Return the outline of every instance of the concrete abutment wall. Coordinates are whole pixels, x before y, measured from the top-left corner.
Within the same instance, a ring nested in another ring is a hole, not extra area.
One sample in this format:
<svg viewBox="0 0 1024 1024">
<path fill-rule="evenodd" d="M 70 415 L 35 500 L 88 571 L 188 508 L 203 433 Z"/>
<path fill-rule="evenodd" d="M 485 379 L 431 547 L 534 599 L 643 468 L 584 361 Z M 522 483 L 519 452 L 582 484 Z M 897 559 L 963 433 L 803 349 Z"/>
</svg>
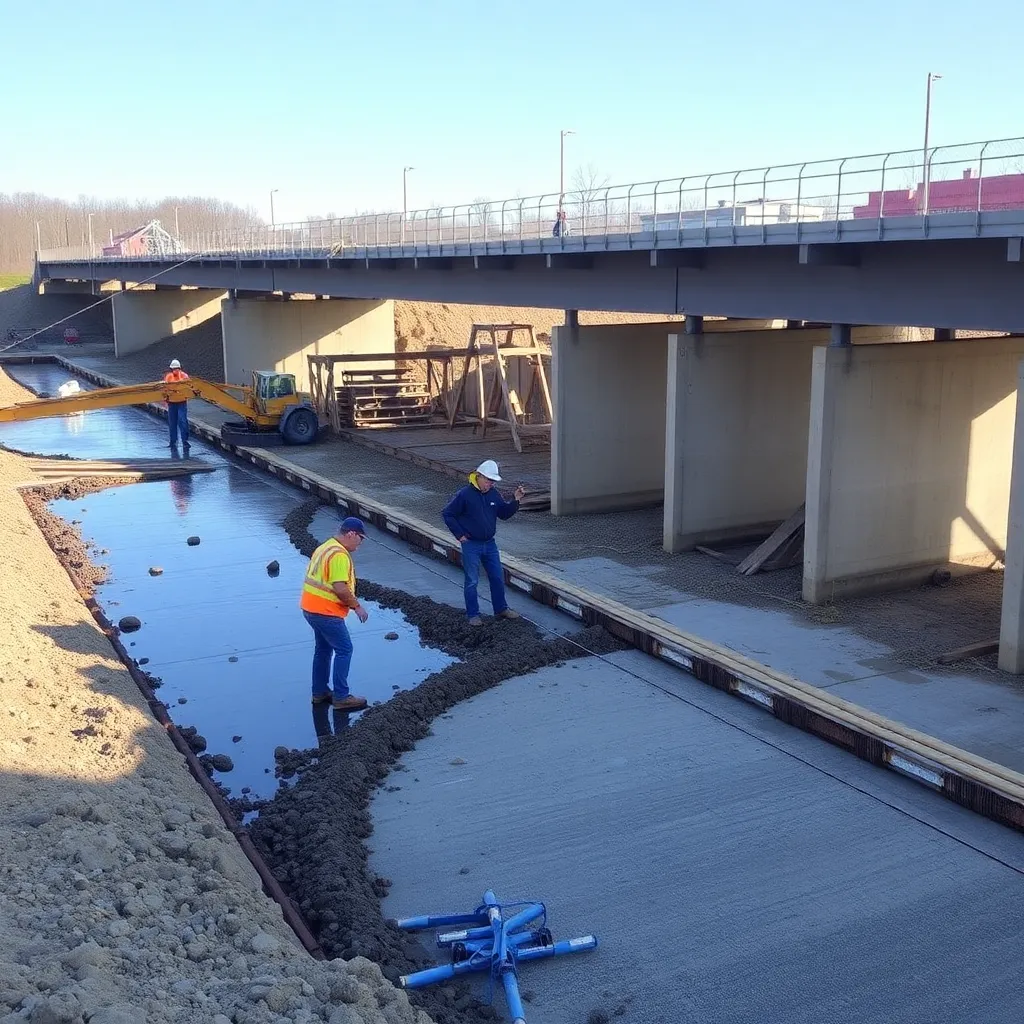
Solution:
<svg viewBox="0 0 1024 1024">
<path fill-rule="evenodd" d="M 115 355 L 122 357 L 145 348 L 167 337 L 202 323 L 218 315 L 225 292 L 211 289 L 171 289 L 143 290 L 116 292 L 112 297 Z"/>
<path fill-rule="evenodd" d="M 1024 337 L 936 343 L 821 348 L 814 351 L 807 474 L 803 598 L 819 604 L 834 597 L 913 585 L 929 578 L 938 567 L 959 573 L 997 566 L 1005 559 L 1010 478 L 1019 363 L 1024 350 Z"/>
<path fill-rule="evenodd" d="M 668 337 L 668 376 L 665 459 L 664 549 L 670 553 L 691 549 L 696 545 L 769 531 L 803 504 L 806 480 L 809 398 L 812 351 L 827 341 L 829 331 L 803 329 L 673 334 Z"/>
<path fill-rule="evenodd" d="M 554 410 L 551 457 L 552 514 L 563 515 L 641 507 L 662 501 L 664 485 L 666 363 L 665 344 L 669 331 L 678 327 L 677 322 L 554 327 L 552 341 L 552 395 Z"/>
<path fill-rule="evenodd" d="M 390 353 L 395 351 L 394 303 L 389 300 L 359 300 L 337 299 L 322 300 L 272 299 L 267 300 L 226 298 L 220 305 L 226 383 L 250 384 L 253 369 L 294 373 L 300 390 L 309 391 L 310 382 L 307 356 L 354 353 Z M 362 363 L 361 368 L 370 368 L 371 364 Z"/>
</svg>

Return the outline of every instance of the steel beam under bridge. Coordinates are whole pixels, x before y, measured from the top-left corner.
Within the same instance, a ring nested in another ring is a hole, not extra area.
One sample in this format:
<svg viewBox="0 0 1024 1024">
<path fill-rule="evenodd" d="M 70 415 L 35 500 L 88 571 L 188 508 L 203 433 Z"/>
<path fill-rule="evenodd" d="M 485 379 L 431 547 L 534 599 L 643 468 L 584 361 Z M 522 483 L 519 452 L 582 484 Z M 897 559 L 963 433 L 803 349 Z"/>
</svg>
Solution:
<svg viewBox="0 0 1024 1024">
<path fill-rule="evenodd" d="M 636 312 L 692 314 L 1024 332 L 1024 261 L 1020 236 L 820 243 L 567 251 L 480 255 L 388 256 L 375 249 L 369 255 L 334 257 L 249 257 L 201 255 L 182 263 L 182 258 L 50 262 L 39 265 L 42 278 L 141 281 L 158 274 L 160 284 L 256 292 L 304 293 L 349 298 L 368 298 Z"/>
</svg>

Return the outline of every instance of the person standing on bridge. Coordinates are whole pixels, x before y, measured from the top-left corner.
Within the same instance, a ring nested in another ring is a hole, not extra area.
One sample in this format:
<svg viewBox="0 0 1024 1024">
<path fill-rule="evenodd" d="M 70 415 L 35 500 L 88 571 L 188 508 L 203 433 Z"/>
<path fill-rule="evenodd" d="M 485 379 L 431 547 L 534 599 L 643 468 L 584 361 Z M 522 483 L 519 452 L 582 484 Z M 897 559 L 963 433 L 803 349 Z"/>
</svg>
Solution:
<svg viewBox="0 0 1024 1024">
<path fill-rule="evenodd" d="M 513 501 L 506 501 L 493 485 L 502 481 L 495 460 L 485 460 L 469 477 L 470 482 L 456 493 L 443 510 L 444 521 L 461 546 L 464 580 L 465 605 L 470 625 L 480 627 L 483 623 L 479 609 L 478 594 L 479 570 L 482 562 L 489 581 L 493 610 L 496 617 L 516 620 L 520 615 L 507 605 L 500 555 L 495 539 L 497 519 L 508 520 L 518 511 L 525 491 L 521 485 L 515 488 Z"/>
<path fill-rule="evenodd" d="M 350 694 L 348 683 L 353 647 L 345 620 L 350 610 L 354 611 L 360 622 L 366 622 L 369 615 L 356 596 L 356 578 L 352 556 L 365 538 L 365 526 L 358 517 L 348 517 L 342 521 L 336 534 L 315 549 L 309 562 L 301 594 L 300 607 L 307 622 L 314 632 L 315 644 L 312 668 L 312 701 L 314 705 L 331 701 L 333 709 L 354 713 L 367 707 L 367 699 Z"/>
<path fill-rule="evenodd" d="M 190 446 L 189 439 L 189 427 L 186 400 L 167 401 L 167 406 L 170 441 L 169 447 L 176 448 L 179 434 L 184 449 L 188 450 Z M 173 383 L 188 380 L 190 376 L 182 370 L 180 361 L 175 358 L 169 363 L 169 371 L 163 378 L 165 383 Z"/>
</svg>

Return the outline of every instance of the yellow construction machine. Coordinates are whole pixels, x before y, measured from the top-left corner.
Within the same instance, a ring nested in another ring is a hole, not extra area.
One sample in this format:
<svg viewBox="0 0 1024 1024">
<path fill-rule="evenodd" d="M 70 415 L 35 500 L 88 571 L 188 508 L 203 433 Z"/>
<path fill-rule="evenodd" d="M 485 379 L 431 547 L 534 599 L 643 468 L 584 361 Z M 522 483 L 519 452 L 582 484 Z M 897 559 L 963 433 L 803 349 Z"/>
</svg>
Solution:
<svg viewBox="0 0 1024 1024">
<path fill-rule="evenodd" d="M 242 418 L 242 422 L 227 422 L 221 427 L 222 438 L 227 441 L 263 447 L 282 443 L 296 445 L 313 443 L 319 435 L 319 418 L 307 395 L 297 391 L 294 374 L 253 371 L 252 386 L 221 384 L 197 378 L 173 382 L 160 381 L 127 386 L 76 391 L 59 398 L 44 398 L 0 408 L 0 423 L 63 415 L 95 409 L 163 401 L 204 400 Z"/>
</svg>

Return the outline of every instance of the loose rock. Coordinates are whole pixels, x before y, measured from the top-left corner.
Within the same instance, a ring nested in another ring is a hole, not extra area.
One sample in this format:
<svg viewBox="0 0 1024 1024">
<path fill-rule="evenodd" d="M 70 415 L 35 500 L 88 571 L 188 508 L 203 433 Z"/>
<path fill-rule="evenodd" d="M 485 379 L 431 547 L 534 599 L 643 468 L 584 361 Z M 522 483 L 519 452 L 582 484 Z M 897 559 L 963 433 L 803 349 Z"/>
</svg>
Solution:
<svg viewBox="0 0 1024 1024">
<path fill-rule="evenodd" d="M 198 546 L 201 542 L 200 537 L 196 536 L 189 536 L 186 542 L 188 546 Z"/>
<path fill-rule="evenodd" d="M 140 629 L 142 624 L 139 618 L 132 616 L 123 616 L 118 623 L 118 628 L 125 633 L 131 633 Z"/>
</svg>

